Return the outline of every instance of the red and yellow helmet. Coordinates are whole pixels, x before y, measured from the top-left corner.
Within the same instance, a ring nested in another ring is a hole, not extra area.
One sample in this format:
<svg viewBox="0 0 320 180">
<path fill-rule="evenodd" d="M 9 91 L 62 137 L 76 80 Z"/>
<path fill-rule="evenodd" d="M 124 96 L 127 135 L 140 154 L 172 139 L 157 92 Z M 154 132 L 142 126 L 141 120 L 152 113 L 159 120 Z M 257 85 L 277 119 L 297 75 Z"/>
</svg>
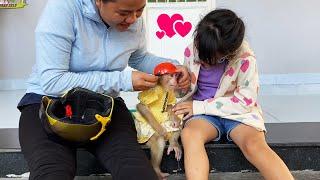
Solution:
<svg viewBox="0 0 320 180">
<path fill-rule="evenodd" d="M 84 143 L 95 140 L 105 131 L 110 123 L 114 105 L 114 101 L 112 97 L 107 95 L 98 93 L 85 89 L 77 87 L 72 89 L 60 98 L 51 98 L 45 95 L 42 99 L 42 102 L 40 110 L 40 117 L 45 130 L 48 134 L 53 135 L 68 141 L 78 143 Z"/>
<path fill-rule="evenodd" d="M 169 62 L 163 62 L 165 63 L 161 63 L 157 65 L 154 69 L 154 70 L 153 74 L 157 76 L 163 75 L 166 74 L 173 74 L 177 72 L 177 67 L 173 64 Z"/>
</svg>

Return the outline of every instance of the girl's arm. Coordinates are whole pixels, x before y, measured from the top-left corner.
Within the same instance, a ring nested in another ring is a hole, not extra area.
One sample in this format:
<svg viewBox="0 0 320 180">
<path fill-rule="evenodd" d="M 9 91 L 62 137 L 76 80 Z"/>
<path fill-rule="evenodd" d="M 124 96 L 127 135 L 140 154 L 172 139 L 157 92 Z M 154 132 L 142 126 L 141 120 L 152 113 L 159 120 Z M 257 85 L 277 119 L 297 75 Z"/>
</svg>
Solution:
<svg viewBox="0 0 320 180">
<path fill-rule="evenodd" d="M 191 51 L 190 49 L 191 45 L 187 46 L 189 47 L 186 47 L 184 54 L 184 61 L 183 66 L 186 67 L 190 75 L 190 65 Z M 190 85 L 188 89 L 179 89 L 175 91 L 176 95 L 176 97 L 180 98 L 184 97 L 187 93 L 191 91 L 191 87 Z M 191 74 L 190 77 L 191 79 Z"/>
<path fill-rule="evenodd" d="M 210 99 L 203 101 L 193 101 L 193 114 L 204 114 L 222 116 L 234 115 L 247 113 L 251 111 L 252 107 L 256 106 L 257 97 L 259 85 L 258 75 L 256 61 L 253 56 L 249 56 L 237 62 L 237 66 L 232 66 L 238 74 L 234 73 L 233 76 L 237 75 L 236 81 L 237 85 L 236 89 L 231 97 L 221 97 Z"/>
</svg>

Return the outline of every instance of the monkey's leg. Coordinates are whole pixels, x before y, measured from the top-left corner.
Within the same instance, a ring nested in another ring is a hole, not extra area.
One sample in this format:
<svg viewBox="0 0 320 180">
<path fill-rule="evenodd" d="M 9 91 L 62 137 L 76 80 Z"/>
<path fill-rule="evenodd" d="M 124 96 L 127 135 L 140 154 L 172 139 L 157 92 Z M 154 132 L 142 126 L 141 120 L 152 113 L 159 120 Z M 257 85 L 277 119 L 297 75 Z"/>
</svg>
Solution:
<svg viewBox="0 0 320 180">
<path fill-rule="evenodd" d="M 169 146 L 167 151 L 167 155 L 169 155 L 173 150 L 175 153 L 175 158 L 178 160 L 180 160 L 182 155 L 182 151 L 180 146 L 178 142 L 179 137 L 180 135 L 180 131 L 174 131 L 176 132 L 172 132 L 171 131 L 172 135 L 169 140 Z"/>
<path fill-rule="evenodd" d="M 151 162 L 153 167 L 157 174 L 160 180 L 161 179 L 165 179 L 171 174 L 165 173 L 163 173 L 160 168 L 161 163 L 164 149 L 165 147 L 165 141 L 163 137 L 155 134 L 148 140 L 147 144 L 150 148 L 151 152 Z"/>
</svg>

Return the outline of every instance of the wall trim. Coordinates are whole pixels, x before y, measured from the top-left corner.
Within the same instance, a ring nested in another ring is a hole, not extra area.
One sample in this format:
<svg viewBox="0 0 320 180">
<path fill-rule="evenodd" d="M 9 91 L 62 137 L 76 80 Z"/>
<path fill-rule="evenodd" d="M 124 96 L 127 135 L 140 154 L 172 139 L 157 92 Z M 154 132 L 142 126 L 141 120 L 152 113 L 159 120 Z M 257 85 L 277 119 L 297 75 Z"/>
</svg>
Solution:
<svg viewBox="0 0 320 180">
<path fill-rule="evenodd" d="M 0 80 L 0 90 L 4 90 L 2 91 L 9 90 L 19 90 L 26 89 L 26 79 L 6 79 L 4 80 Z"/>
<path fill-rule="evenodd" d="M 293 73 L 291 74 L 261 74 L 260 77 L 260 81 L 261 85 L 295 85 L 314 84 L 320 84 L 320 73 Z"/>
</svg>

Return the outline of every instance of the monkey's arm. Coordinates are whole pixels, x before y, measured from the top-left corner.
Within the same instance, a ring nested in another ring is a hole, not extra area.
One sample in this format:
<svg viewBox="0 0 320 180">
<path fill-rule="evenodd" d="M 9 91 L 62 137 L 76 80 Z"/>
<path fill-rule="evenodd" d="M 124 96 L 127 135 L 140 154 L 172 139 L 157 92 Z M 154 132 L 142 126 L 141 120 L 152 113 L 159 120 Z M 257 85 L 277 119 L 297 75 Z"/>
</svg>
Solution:
<svg viewBox="0 0 320 180">
<path fill-rule="evenodd" d="M 175 158 L 180 161 L 182 154 L 181 148 L 178 142 L 178 140 L 180 135 L 180 131 L 181 130 L 172 132 L 172 134 L 169 138 L 169 144 L 170 144 L 167 151 L 167 155 L 169 155 L 171 151 L 174 151 L 175 153 Z M 181 125 L 181 119 L 176 115 L 172 111 L 173 106 L 172 105 L 168 105 L 167 110 L 168 110 L 168 114 L 170 119 L 173 123 L 173 127 L 175 128 L 179 128 Z"/>
<path fill-rule="evenodd" d="M 147 106 L 141 103 L 140 103 L 137 105 L 137 109 L 141 115 L 145 118 L 153 129 L 161 136 L 165 136 L 166 132 L 166 131 L 156 119 Z"/>
</svg>

